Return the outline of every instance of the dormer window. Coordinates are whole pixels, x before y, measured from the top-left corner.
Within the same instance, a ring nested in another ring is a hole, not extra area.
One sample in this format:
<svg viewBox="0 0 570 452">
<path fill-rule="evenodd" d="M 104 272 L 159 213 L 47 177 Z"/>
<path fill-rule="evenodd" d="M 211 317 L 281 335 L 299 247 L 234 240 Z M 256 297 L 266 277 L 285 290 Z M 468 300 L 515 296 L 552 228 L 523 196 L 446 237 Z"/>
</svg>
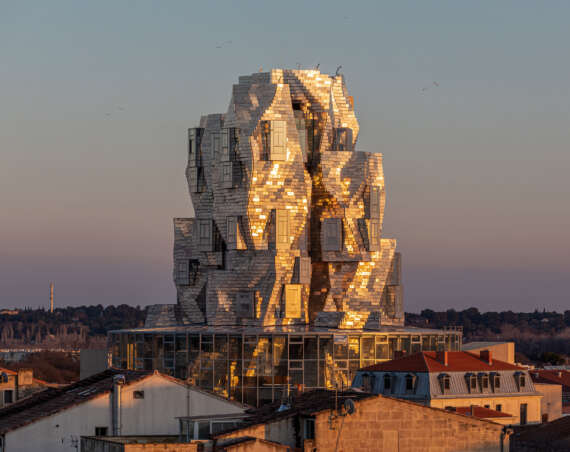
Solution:
<svg viewBox="0 0 570 452">
<path fill-rule="evenodd" d="M 521 389 L 526 387 L 526 377 L 524 373 L 519 371 L 514 373 L 514 377 L 519 391 L 521 391 Z"/>
<path fill-rule="evenodd" d="M 480 384 L 481 390 L 484 390 L 489 388 L 489 376 L 485 373 L 481 373 L 480 375 L 479 373 L 480 380 Z"/>
<path fill-rule="evenodd" d="M 374 376 L 369 374 L 364 374 L 362 377 L 362 384 L 361 389 L 366 392 L 373 392 L 374 380 Z"/>
<path fill-rule="evenodd" d="M 387 374 L 385 374 L 384 377 L 384 392 L 390 392 L 392 389 L 392 379 L 391 375 Z"/>
<path fill-rule="evenodd" d="M 441 388 L 441 392 L 444 394 L 450 391 L 451 386 L 450 383 L 450 376 L 447 374 L 440 374 L 439 377 L 440 384 Z"/>
<path fill-rule="evenodd" d="M 416 376 L 412 374 L 407 374 L 409 375 L 406 375 L 405 383 L 406 387 L 405 385 L 406 392 L 414 392 L 415 390 L 416 381 L 417 377 Z"/>
<path fill-rule="evenodd" d="M 497 392 L 501 387 L 501 379 L 500 374 L 496 373 L 492 373 L 490 377 L 490 381 L 492 385 L 492 388 L 493 392 Z"/>
<path fill-rule="evenodd" d="M 467 387 L 470 393 L 477 389 L 477 376 L 471 373 L 467 373 L 465 376 Z"/>
</svg>

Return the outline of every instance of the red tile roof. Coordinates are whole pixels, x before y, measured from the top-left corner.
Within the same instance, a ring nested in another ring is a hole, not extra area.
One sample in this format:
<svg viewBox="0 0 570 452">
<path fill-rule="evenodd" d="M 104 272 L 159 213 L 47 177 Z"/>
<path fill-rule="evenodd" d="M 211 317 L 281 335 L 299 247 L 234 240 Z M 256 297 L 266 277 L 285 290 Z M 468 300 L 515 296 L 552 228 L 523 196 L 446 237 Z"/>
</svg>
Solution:
<svg viewBox="0 0 570 452">
<path fill-rule="evenodd" d="M 510 414 L 502 412 L 479 406 L 473 406 L 473 414 L 471 411 L 471 407 L 456 407 L 455 410 L 456 413 L 464 415 L 469 415 L 481 419 L 497 418 L 514 417 Z"/>
<path fill-rule="evenodd" d="M 536 369 L 529 372 L 534 383 L 552 383 L 559 384 L 563 386 L 563 392 L 567 392 L 570 391 L 570 371 L 566 370 L 550 370 Z"/>
<path fill-rule="evenodd" d="M 421 352 L 400 358 L 366 367 L 360 370 L 374 371 L 415 372 L 441 372 L 484 371 L 527 370 L 523 368 L 509 363 L 493 359 L 491 365 L 477 354 L 468 352 L 447 352 L 448 365 L 443 364 L 442 360 L 437 359 L 437 352 Z"/>
</svg>

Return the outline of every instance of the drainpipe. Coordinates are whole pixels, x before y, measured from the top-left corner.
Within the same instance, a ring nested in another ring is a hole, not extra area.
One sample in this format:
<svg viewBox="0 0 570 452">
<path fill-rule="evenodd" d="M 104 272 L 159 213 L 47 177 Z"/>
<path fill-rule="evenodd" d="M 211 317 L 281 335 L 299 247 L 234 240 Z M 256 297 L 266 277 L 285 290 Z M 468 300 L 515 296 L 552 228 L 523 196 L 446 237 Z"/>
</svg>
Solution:
<svg viewBox="0 0 570 452">
<path fill-rule="evenodd" d="M 112 430 L 113 436 L 121 436 L 121 429 L 122 425 L 121 420 L 121 393 L 122 387 L 125 383 L 125 376 L 121 374 L 113 375 L 113 382 L 112 405 Z"/>
<path fill-rule="evenodd" d="M 501 452 L 507 452 L 509 449 L 509 438 L 512 433 L 513 433 L 513 429 L 509 426 L 504 426 L 501 432 L 500 447 Z"/>
</svg>

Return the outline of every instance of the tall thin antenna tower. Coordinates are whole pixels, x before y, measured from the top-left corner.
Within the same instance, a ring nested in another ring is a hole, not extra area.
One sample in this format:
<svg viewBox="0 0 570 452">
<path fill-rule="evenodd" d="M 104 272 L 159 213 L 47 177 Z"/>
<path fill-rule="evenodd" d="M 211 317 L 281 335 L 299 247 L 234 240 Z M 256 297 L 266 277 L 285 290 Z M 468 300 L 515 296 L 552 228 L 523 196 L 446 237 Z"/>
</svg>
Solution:
<svg viewBox="0 0 570 452">
<path fill-rule="evenodd" d="M 54 311 L 54 283 L 52 282 L 50 282 L 50 313 L 53 313 Z"/>
</svg>

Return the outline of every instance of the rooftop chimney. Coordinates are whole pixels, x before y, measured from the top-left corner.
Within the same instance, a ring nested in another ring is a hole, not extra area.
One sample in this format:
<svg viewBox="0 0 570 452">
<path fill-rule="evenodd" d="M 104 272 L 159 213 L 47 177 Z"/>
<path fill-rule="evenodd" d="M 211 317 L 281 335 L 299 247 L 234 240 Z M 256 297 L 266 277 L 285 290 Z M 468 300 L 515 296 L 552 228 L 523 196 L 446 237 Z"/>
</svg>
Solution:
<svg viewBox="0 0 570 452">
<path fill-rule="evenodd" d="M 436 360 L 442 364 L 446 366 L 448 366 L 448 352 L 446 351 L 437 351 L 436 354 Z"/>
<path fill-rule="evenodd" d="M 480 358 L 485 361 L 490 365 L 494 364 L 493 363 L 492 358 L 492 351 L 490 350 L 484 350 L 480 351 Z"/>
</svg>

